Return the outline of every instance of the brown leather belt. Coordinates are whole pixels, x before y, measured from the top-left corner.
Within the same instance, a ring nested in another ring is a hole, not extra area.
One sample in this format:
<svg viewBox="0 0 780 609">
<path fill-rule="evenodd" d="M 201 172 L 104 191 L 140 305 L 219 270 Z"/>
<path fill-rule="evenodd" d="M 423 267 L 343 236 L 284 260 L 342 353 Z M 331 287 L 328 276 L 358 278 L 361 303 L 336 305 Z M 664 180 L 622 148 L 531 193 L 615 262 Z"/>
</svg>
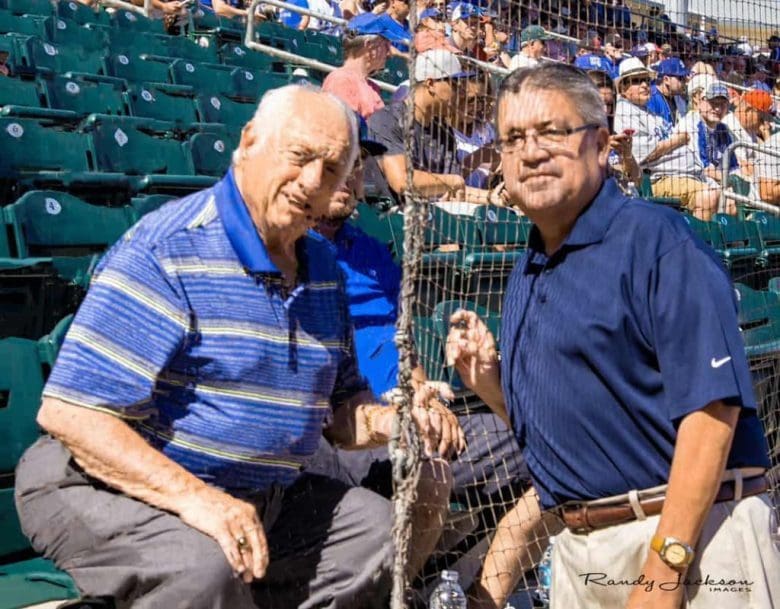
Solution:
<svg viewBox="0 0 780 609">
<path fill-rule="evenodd" d="M 625 523 L 636 520 L 636 516 L 630 504 L 626 503 L 610 505 L 589 505 L 585 503 L 568 503 L 557 508 L 557 512 L 567 527 L 575 533 L 587 533 L 594 530 Z M 743 479 L 742 497 L 757 495 L 767 491 L 768 483 L 764 475 Z M 661 513 L 663 506 L 665 495 L 661 494 L 657 496 L 639 500 L 640 505 L 646 516 L 654 516 Z M 733 500 L 735 496 L 735 481 L 727 481 L 722 484 L 715 498 L 715 503 Z"/>
</svg>

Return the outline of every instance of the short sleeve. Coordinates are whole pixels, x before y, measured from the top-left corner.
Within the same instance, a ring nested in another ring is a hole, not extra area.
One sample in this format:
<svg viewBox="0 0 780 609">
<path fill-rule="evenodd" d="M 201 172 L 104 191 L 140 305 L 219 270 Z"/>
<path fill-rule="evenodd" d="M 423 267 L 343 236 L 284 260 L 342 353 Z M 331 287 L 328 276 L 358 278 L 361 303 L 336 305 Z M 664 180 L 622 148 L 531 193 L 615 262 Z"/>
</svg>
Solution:
<svg viewBox="0 0 780 609">
<path fill-rule="evenodd" d="M 361 107 L 361 95 L 354 79 L 342 71 L 333 71 L 323 82 L 322 89 L 335 95 L 343 101 L 354 111 L 362 115 L 365 109 Z"/>
<path fill-rule="evenodd" d="M 402 128 L 393 106 L 391 106 L 374 113 L 368 119 L 369 137 L 386 146 L 387 150 L 384 154 L 387 156 L 402 155 L 405 153 L 405 146 Z"/>
<path fill-rule="evenodd" d="M 649 314 L 656 353 L 667 400 L 669 420 L 677 420 L 717 400 L 751 409 L 756 408 L 750 373 L 738 325 L 735 292 L 725 271 L 705 246 L 690 238 L 683 241 L 659 258 L 650 274 L 649 297 Z"/>
<path fill-rule="evenodd" d="M 772 155 L 761 152 L 757 154 L 757 160 L 756 173 L 759 178 L 776 181 L 780 181 L 780 151 L 780 135 L 776 134 L 770 138 L 765 147 L 776 154 Z"/>
<path fill-rule="evenodd" d="M 122 242 L 109 252 L 100 267 L 67 335 L 44 391 L 45 396 L 58 398 L 74 404 L 108 412 L 124 418 L 141 419 L 153 414 L 152 395 L 159 375 L 183 344 L 189 319 L 183 300 L 171 280 L 147 245 L 139 245 L 130 240 Z"/>
</svg>

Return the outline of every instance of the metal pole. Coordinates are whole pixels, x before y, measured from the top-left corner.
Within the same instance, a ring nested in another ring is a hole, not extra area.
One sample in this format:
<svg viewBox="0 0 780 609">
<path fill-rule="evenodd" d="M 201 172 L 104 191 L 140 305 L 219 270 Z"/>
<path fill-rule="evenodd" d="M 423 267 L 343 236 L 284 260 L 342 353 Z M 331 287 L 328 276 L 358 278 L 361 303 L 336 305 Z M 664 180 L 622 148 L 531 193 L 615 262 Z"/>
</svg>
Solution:
<svg viewBox="0 0 780 609">
<path fill-rule="evenodd" d="M 719 213 L 724 213 L 726 208 L 726 199 L 732 199 L 738 202 L 745 203 L 776 215 L 780 215 L 780 210 L 777 206 L 728 191 L 729 165 L 729 160 L 736 149 L 741 148 L 751 150 L 780 159 L 780 151 L 756 144 L 743 142 L 735 142 L 728 147 L 723 157 L 724 161 L 721 168 L 721 189 L 718 210 Z"/>
<path fill-rule="evenodd" d="M 255 28 L 255 20 L 251 18 L 247 20 L 247 28 L 244 43 L 246 47 L 280 59 L 329 73 L 337 69 L 338 67 L 273 47 L 259 43 L 254 40 Z M 399 88 L 397 86 L 381 81 L 369 79 L 382 90 L 393 93 Z M 258 4 L 268 4 L 267 0 L 253 0 L 248 10 L 248 14 L 252 16 Z"/>
<path fill-rule="evenodd" d="M 278 0 L 262 0 L 264 1 L 259 3 L 253 1 L 248 14 L 254 14 L 254 8 L 259 4 L 269 5 L 303 15 L 311 16 L 323 21 L 327 21 L 344 27 L 349 22 L 346 20 L 335 16 L 322 14 L 317 12 Z"/>
</svg>

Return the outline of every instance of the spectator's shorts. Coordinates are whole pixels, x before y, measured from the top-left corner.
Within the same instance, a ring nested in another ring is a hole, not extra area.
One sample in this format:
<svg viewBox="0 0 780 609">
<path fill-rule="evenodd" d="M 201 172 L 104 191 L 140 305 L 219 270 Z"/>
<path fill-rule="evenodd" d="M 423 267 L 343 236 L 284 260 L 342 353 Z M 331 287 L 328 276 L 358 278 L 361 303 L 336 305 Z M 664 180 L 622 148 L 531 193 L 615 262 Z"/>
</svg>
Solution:
<svg viewBox="0 0 780 609">
<path fill-rule="evenodd" d="M 681 200 L 683 207 L 694 210 L 694 198 L 697 193 L 706 190 L 710 188 L 706 182 L 697 179 L 691 176 L 683 175 L 677 176 L 663 176 L 652 183 L 652 188 L 653 196 L 667 198 L 676 198 Z"/>
</svg>

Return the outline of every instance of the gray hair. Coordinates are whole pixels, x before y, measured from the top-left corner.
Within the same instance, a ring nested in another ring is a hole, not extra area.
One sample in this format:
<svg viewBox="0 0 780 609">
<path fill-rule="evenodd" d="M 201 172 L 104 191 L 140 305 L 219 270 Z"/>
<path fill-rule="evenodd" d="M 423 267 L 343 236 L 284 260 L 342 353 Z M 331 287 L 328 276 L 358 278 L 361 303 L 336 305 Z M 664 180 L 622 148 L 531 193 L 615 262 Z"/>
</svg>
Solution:
<svg viewBox="0 0 780 609">
<path fill-rule="evenodd" d="M 342 38 L 342 44 L 343 54 L 345 58 L 357 56 L 368 44 L 380 37 L 379 35 L 373 34 L 356 34 L 354 31 L 348 30 Z"/>
<path fill-rule="evenodd" d="M 341 110 L 349 128 L 350 153 L 346 165 L 351 168 L 355 163 L 359 150 L 359 134 L 357 120 L 353 111 L 339 98 L 312 85 L 300 84 L 293 84 L 270 90 L 264 94 L 251 121 L 251 127 L 254 131 L 256 136 L 253 148 L 260 149 L 267 145 L 285 126 L 285 121 L 281 118 L 287 115 L 294 104 L 298 96 L 305 92 L 315 93 L 323 97 L 326 103 L 331 103 Z M 240 159 L 240 152 L 237 148 L 233 153 L 232 161 L 235 166 Z"/>
<path fill-rule="evenodd" d="M 562 94 L 574 102 L 576 110 L 584 122 L 596 124 L 608 128 L 608 121 L 603 101 L 596 86 L 587 74 L 582 70 L 573 66 L 557 62 L 547 62 L 535 67 L 518 69 L 514 71 L 504 79 L 499 88 L 496 106 L 496 114 L 503 99 L 509 95 L 515 95 L 532 91 L 555 91 Z M 496 132 L 500 130 L 496 119 Z"/>
</svg>

